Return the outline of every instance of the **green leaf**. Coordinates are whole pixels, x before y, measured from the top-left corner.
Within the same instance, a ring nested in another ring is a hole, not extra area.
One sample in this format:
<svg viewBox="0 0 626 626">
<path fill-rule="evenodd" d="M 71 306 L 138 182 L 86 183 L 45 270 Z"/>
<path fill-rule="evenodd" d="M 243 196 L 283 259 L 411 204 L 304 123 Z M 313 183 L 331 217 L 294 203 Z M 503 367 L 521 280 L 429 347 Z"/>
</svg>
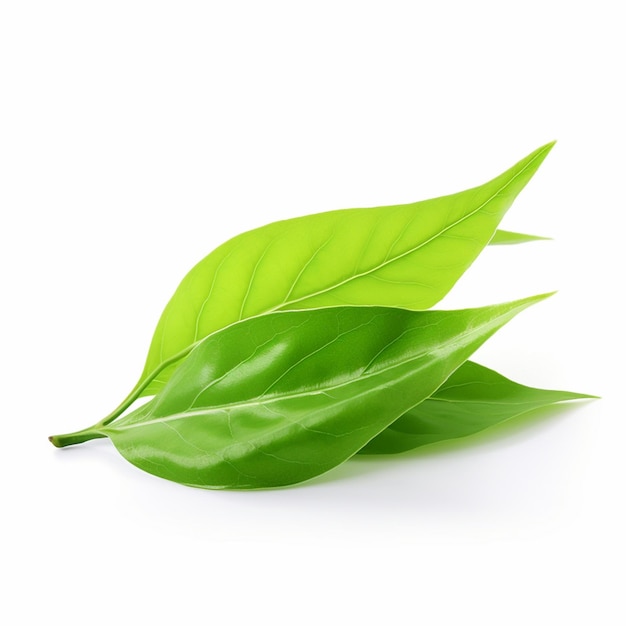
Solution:
<svg viewBox="0 0 626 626">
<path fill-rule="evenodd" d="M 492 238 L 501 219 L 516 197 L 533 175 L 552 147 L 550 143 L 533 152 L 510 169 L 484 185 L 451 195 L 409 204 L 327 212 L 273 223 L 237 236 L 223 244 L 196 265 L 185 277 L 164 310 L 154 334 L 141 378 L 120 410 L 137 397 L 157 393 L 196 343 L 213 332 L 238 321 L 269 312 L 341 305 L 374 305 L 404 307 L 416 310 L 430 308 L 446 294 Z"/>
<path fill-rule="evenodd" d="M 565 401 L 594 398 L 594 396 L 570 392 L 531 388 L 514 382 L 483 366 L 467 361 L 430 397 L 411 409 L 373 439 L 359 452 L 365 454 L 387 454 L 403 452 L 425 445 L 441 441 L 468 436 L 530 411 Z"/>
<path fill-rule="evenodd" d="M 501 305 L 466 310 L 414 312 L 402 309 L 375 307 L 335 307 L 264 315 L 230 326 L 205 338 L 192 352 L 154 401 L 98 431 L 109 437 L 123 456 L 136 466 L 158 476 L 189 485 L 210 488 L 262 488 L 293 484 L 320 474 L 345 461 L 401 415 L 432 394 L 490 335 L 523 309 L 547 296 L 543 295 Z"/>
<path fill-rule="evenodd" d="M 548 240 L 551 238 L 525 234 L 502 230 L 497 230 L 488 245 L 508 245 L 517 244 L 535 241 Z"/>
</svg>

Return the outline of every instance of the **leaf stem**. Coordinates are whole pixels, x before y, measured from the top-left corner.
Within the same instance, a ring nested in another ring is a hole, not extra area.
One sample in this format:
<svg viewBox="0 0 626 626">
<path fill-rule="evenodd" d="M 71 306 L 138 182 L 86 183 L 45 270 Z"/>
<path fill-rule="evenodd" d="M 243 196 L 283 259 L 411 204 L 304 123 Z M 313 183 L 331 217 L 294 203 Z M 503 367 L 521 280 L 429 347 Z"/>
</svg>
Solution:
<svg viewBox="0 0 626 626">
<path fill-rule="evenodd" d="M 98 430 L 111 423 L 125 411 L 140 397 L 142 393 L 157 376 L 161 372 L 170 365 L 183 358 L 196 346 L 196 342 L 162 363 L 148 376 L 139 380 L 133 389 L 117 408 L 97 423 L 87 428 L 70 433 L 50 436 L 49 441 L 57 447 L 65 447 L 70 445 L 79 444 L 94 439 L 107 437 Z"/>
<path fill-rule="evenodd" d="M 93 429 L 93 427 L 71 433 L 59 435 L 50 436 L 49 440 L 54 446 L 59 448 L 81 443 L 94 439 L 107 437 L 106 435 Z"/>
</svg>

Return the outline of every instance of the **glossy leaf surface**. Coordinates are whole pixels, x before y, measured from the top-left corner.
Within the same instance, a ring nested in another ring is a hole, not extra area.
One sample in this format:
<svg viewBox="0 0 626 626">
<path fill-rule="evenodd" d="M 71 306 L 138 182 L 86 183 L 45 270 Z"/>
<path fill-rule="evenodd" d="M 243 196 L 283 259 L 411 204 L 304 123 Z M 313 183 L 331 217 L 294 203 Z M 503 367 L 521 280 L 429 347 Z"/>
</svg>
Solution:
<svg viewBox="0 0 626 626">
<path fill-rule="evenodd" d="M 433 393 L 489 336 L 521 310 L 547 296 L 539 296 L 505 304 L 469 310 L 414 312 L 402 309 L 374 307 L 339 307 L 270 314 L 235 324 L 209 336 L 192 351 L 160 394 L 149 404 L 101 429 L 129 461 L 152 474 L 189 485 L 213 488 L 261 488 L 293 484 L 320 474 L 345 461 L 397 418 Z"/>
<path fill-rule="evenodd" d="M 530 411 L 566 401 L 589 398 L 593 396 L 569 392 L 532 388 L 516 383 L 485 367 L 469 361 L 461 366 L 435 393 L 399 418 L 366 445 L 360 452 L 364 454 L 386 454 L 403 452 L 432 443 L 471 435 Z"/>
<path fill-rule="evenodd" d="M 220 246 L 194 267 L 183 280 L 165 309 L 154 334 L 142 377 L 136 387 L 145 396 L 158 392 L 180 364 L 177 355 L 185 356 L 190 347 L 211 333 L 235 322 L 268 312 L 343 305 L 375 305 L 401 307 L 417 310 L 430 308 L 444 296 L 492 238 L 501 219 L 517 195 L 531 178 L 553 145 L 549 144 L 532 153 L 504 173 L 484 185 L 451 195 L 409 204 L 327 212 L 278 222 L 241 234 Z"/>
</svg>

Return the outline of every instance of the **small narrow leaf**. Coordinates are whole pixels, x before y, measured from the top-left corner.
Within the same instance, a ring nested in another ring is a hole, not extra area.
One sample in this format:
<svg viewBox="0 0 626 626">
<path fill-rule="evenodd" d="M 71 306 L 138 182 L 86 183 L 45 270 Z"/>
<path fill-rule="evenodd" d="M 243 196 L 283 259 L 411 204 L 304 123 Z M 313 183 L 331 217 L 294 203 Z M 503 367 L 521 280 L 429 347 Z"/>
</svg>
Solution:
<svg viewBox="0 0 626 626">
<path fill-rule="evenodd" d="M 432 394 L 488 337 L 520 311 L 547 296 L 539 296 L 505 304 L 469 310 L 414 312 L 402 309 L 375 307 L 337 307 L 270 314 L 239 322 L 209 336 L 196 347 L 157 397 L 146 406 L 99 430 L 109 437 L 123 456 L 140 468 L 161 477 L 194 486 L 210 488 L 264 488 L 297 483 L 327 471 L 350 457 L 397 418 Z"/>
<path fill-rule="evenodd" d="M 566 401 L 594 398 L 594 396 L 570 392 L 531 388 L 514 382 L 483 366 L 468 361 L 461 366 L 436 392 L 423 402 L 411 409 L 368 443 L 360 452 L 364 454 L 386 454 L 403 452 L 425 445 L 441 441 L 468 436 L 533 410 Z"/>
<path fill-rule="evenodd" d="M 502 230 L 497 230 L 488 245 L 510 245 L 538 241 L 549 240 L 550 238 L 508 231 Z"/>
<path fill-rule="evenodd" d="M 516 197 L 536 171 L 552 147 L 551 143 L 536 150 L 504 173 L 484 185 L 451 195 L 409 204 L 327 212 L 278 222 L 241 234 L 220 246 L 194 267 L 183 280 L 164 310 L 154 334 L 143 373 L 134 390 L 135 396 L 155 394 L 170 377 L 192 346 L 211 333 L 235 322 L 268 312 L 342 305 L 374 305 L 403 307 L 417 310 L 430 308 L 446 294 L 492 238 L 501 219 Z"/>
</svg>

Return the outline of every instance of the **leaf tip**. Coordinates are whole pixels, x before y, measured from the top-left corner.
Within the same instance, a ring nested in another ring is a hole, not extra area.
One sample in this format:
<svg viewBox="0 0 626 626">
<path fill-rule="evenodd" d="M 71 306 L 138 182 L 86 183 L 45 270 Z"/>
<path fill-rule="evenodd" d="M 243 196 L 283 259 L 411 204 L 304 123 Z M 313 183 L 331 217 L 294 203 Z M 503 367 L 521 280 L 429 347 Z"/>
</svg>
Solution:
<svg viewBox="0 0 626 626">
<path fill-rule="evenodd" d="M 537 149 L 532 154 L 536 156 L 541 156 L 543 160 L 556 144 L 558 140 L 553 140 L 541 146 Z"/>
<path fill-rule="evenodd" d="M 554 237 L 543 236 L 533 235 L 529 235 L 527 238 L 526 242 L 531 243 L 542 241 L 554 241 Z"/>
<path fill-rule="evenodd" d="M 538 148 L 528 156 L 525 160 L 530 163 L 534 162 L 535 164 L 534 170 L 536 170 L 546 157 L 552 149 L 556 143 L 556 139 L 545 144 Z"/>
<path fill-rule="evenodd" d="M 539 294 L 516 300 L 503 305 L 508 312 L 515 312 L 514 315 L 527 308 L 533 306 L 533 305 L 550 297 L 556 293 L 556 291 L 540 294 Z"/>
<path fill-rule="evenodd" d="M 521 305 L 527 306 L 544 300 L 556 294 L 557 290 L 540 294 L 539 294 L 525 298 L 519 301 Z"/>
<path fill-rule="evenodd" d="M 507 209 L 516 197 L 534 175 L 547 156 L 557 141 L 551 141 L 536 149 L 492 181 L 490 183 L 498 182 L 508 188 L 508 195 L 510 199 Z"/>
</svg>

